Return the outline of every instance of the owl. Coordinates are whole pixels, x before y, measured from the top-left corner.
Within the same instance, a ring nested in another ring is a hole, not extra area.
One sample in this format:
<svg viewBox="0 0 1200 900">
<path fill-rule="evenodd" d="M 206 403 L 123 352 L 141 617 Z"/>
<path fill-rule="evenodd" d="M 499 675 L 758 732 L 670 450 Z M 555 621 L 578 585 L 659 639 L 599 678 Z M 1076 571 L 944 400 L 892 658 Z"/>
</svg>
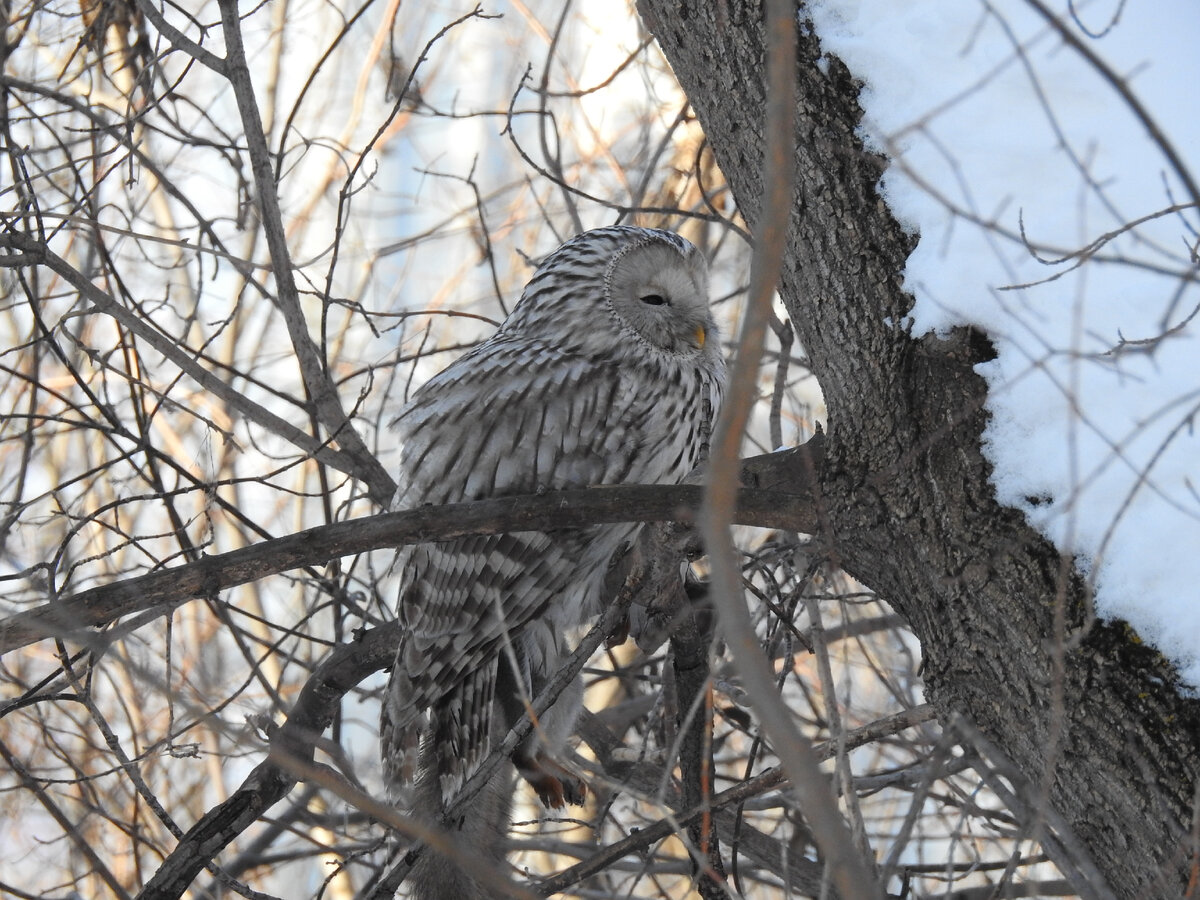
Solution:
<svg viewBox="0 0 1200 900">
<path fill-rule="evenodd" d="M 698 248 L 671 232 L 618 225 L 585 232 L 567 241 L 542 262 L 500 330 L 423 385 L 392 423 L 402 447 L 397 508 L 625 483 L 678 483 L 694 469 L 719 406 L 725 373 L 718 335 L 709 307 L 707 265 Z M 399 554 L 399 618 L 403 629 L 381 716 L 383 769 L 393 802 L 426 815 L 448 808 L 463 785 L 570 653 L 570 639 L 602 610 L 606 569 L 616 550 L 636 537 L 640 524 L 617 525 L 468 537 L 404 548 Z M 547 757 L 536 737 L 515 752 L 513 761 L 548 806 L 581 799 L 581 788 Z M 559 700 L 540 722 L 538 732 L 566 735 L 578 706 L 577 697 Z M 442 886 L 419 895 L 472 896 L 468 885 Z M 498 810 L 506 804 L 499 787 L 489 803 Z"/>
</svg>

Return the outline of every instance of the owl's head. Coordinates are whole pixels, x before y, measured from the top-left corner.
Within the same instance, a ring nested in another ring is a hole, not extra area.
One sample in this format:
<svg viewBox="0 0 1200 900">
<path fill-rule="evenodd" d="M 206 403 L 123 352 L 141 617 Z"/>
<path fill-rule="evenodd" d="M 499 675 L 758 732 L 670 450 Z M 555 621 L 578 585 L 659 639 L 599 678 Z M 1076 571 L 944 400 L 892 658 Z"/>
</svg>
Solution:
<svg viewBox="0 0 1200 900">
<path fill-rule="evenodd" d="M 629 350 L 689 357 L 719 357 L 719 339 L 709 306 L 707 263 L 697 247 L 672 232 L 629 226 L 614 226 L 587 231 L 565 242 L 543 262 L 526 287 L 522 299 L 504 326 L 531 334 L 550 324 L 558 336 L 569 334 L 579 350 L 612 349 L 615 342 L 627 344 Z"/>
</svg>

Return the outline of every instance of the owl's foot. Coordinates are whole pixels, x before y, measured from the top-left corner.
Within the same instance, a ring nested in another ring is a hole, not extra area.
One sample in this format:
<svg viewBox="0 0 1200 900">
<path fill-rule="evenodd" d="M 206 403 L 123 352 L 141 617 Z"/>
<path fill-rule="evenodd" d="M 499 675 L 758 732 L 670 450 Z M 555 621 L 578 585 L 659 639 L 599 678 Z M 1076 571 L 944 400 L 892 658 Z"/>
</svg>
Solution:
<svg viewBox="0 0 1200 900">
<path fill-rule="evenodd" d="M 519 773 L 536 791 L 542 804 L 549 809 L 561 809 L 568 803 L 572 805 L 583 805 L 587 795 L 587 788 L 582 780 L 559 763 L 548 756 L 538 753 L 533 758 L 525 757 L 514 759 Z"/>
<path fill-rule="evenodd" d="M 625 643 L 629 636 L 631 627 L 630 617 L 627 613 L 619 619 L 614 625 L 605 638 L 605 648 L 610 649 L 618 647 Z"/>
</svg>

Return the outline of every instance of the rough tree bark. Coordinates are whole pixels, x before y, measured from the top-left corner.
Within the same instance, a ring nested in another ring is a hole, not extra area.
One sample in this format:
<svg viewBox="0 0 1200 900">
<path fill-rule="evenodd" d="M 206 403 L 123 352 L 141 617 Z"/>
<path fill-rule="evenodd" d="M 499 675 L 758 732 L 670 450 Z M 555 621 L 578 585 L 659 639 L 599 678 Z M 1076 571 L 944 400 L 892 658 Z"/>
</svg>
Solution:
<svg viewBox="0 0 1200 900">
<path fill-rule="evenodd" d="M 797 59 L 796 194 L 781 294 L 824 392 L 829 421 L 825 463 L 820 479 L 826 540 L 838 563 L 875 590 L 905 616 L 924 647 L 926 692 L 946 727 L 961 721 L 963 732 L 1024 777 L 1032 827 L 1084 896 L 1178 897 L 1195 888 L 1197 791 L 1200 774 L 1200 703 L 1180 695 L 1162 659 L 1122 625 L 1091 621 L 1083 581 L 1075 567 L 1027 525 L 1020 513 L 996 503 L 981 445 L 987 386 L 972 368 L 991 353 L 985 336 L 964 330 L 944 340 L 914 337 L 902 327 L 912 299 L 902 290 L 900 275 L 915 238 L 902 230 L 874 189 L 886 161 L 865 151 L 855 132 L 861 117 L 855 80 L 838 59 L 818 69 L 819 43 L 810 28 L 803 28 Z M 692 3 L 685 0 L 639 0 L 640 10 L 690 99 L 742 212 L 753 222 L 760 204 L 765 95 L 761 9 L 755 2 Z"/>
</svg>

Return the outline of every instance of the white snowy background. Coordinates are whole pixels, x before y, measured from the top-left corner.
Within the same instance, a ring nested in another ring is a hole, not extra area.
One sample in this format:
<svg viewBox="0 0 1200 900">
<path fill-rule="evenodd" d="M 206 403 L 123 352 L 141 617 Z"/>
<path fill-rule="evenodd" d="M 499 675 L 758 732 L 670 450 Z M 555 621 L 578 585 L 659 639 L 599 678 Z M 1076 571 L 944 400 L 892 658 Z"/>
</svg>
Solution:
<svg viewBox="0 0 1200 900">
<path fill-rule="evenodd" d="M 998 359 L 979 368 L 989 381 L 992 422 L 985 439 L 1001 501 L 1017 507 L 1062 549 L 1076 553 L 1094 585 L 1097 614 L 1122 618 L 1176 663 L 1189 686 L 1200 689 L 1200 443 L 1195 431 L 1200 395 L 1200 292 L 1196 255 L 1200 211 L 1180 172 L 1113 84 L 1061 37 L 1027 0 L 821 0 L 808 8 L 824 49 L 840 57 L 865 83 L 866 135 L 894 161 L 884 180 L 885 196 L 899 219 L 922 234 L 906 270 L 906 285 L 915 295 L 914 334 L 970 322 L 984 328 L 998 347 Z M 1051 2 L 1050 8 L 1140 103 L 1195 184 L 1200 176 L 1200 3 L 1190 0 L 1088 2 Z"/>
</svg>

